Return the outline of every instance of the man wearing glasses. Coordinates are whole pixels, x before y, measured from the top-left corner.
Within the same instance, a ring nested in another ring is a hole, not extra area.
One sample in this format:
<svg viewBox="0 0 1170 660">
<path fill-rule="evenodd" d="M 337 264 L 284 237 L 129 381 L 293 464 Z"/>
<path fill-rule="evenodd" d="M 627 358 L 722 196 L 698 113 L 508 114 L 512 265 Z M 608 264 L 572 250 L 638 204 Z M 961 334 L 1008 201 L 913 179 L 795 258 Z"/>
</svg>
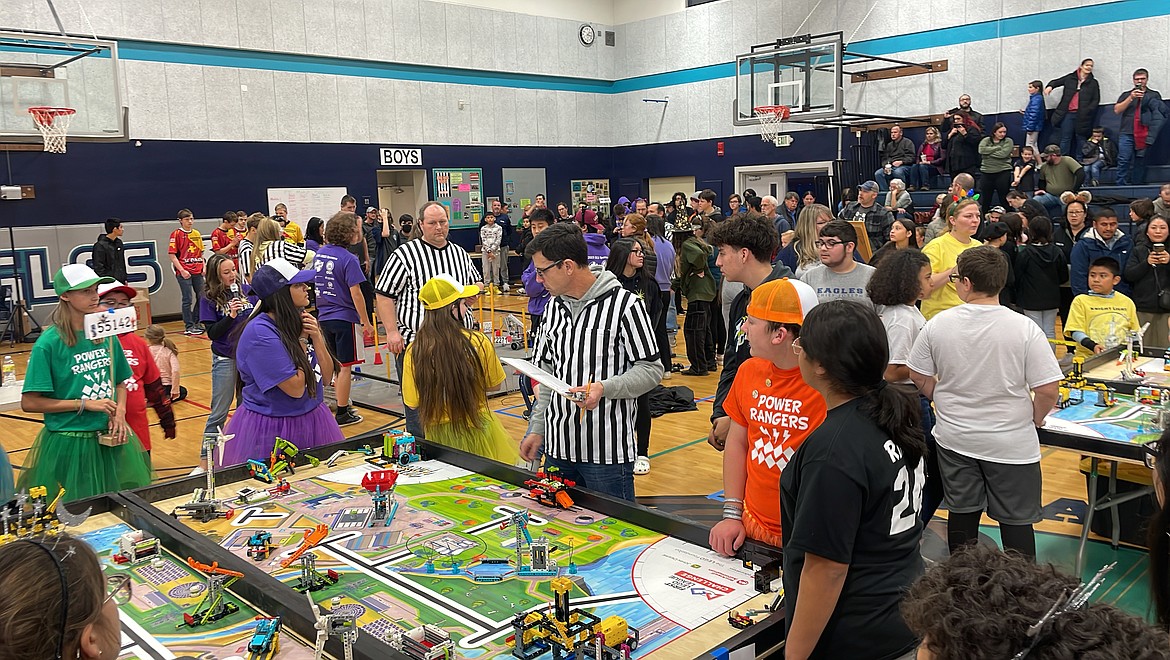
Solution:
<svg viewBox="0 0 1170 660">
<path fill-rule="evenodd" d="M 571 386 L 568 396 L 558 396 L 548 387 L 541 387 L 530 417 L 528 431 L 519 448 L 524 461 L 534 461 L 544 446 L 546 467 L 557 467 L 562 476 L 587 488 L 633 502 L 637 398 L 653 389 L 661 380 L 663 369 L 654 330 L 645 305 L 635 294 L 624 289 L 612 272 L 604 270 L 595 275 L 589 268 L 588 249 L 580 229 L 574 223 L 557 223 L 535 236 L 526 249 L 536 277 L 554 298 L 548 303 L 534 347 L 532 362 Z"/>
<path fill-rule="evenodd" d="M 865 264 L 856 262 L 853 257 L 857 239 L 856 229 L 849 223 L 838 219 L 823 225 L 816 243 L 821 263 L 802 274 L 800 279 L 814 289 L 820 302 L 832 300 L 849 300 L 873 307 L 866 291 L 866 286 L 875 269 Z"/>
</svg>

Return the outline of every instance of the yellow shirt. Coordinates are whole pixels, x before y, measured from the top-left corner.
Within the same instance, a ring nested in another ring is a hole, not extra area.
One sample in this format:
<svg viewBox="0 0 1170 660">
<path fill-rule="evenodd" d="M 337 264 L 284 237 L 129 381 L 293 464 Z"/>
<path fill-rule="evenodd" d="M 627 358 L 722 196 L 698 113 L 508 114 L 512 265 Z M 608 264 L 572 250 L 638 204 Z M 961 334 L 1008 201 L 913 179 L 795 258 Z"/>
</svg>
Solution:
<svg viewBox="0 0 1170 660">
<path fill-rule="evenodd" d="M 480 362 L 483 366 L 486 383 L 489 388 L 497 386 L 505 380 L 505 374 L 491 342 L 482 332 L 477 332 L 465 329 L 464 332 L 469 336 L 479 355 Z M 405 405 L 415 408 L 419 407 L 419 393 L 415 383 L 412 345 L 408 347 L 404 359 L 401 394 Z"/>
<path fill-rule="evenodd" d="M 930 259 L 932 275 L 947 271 L 955 266 L 959 254 L 966 250 L 982 245 L 980 241 L 973 238 L 965 245 L 948 232 L 926 244 L 921 251 Z M 941 288 L 937 289 L 927 298 L 922 301 L 921 312 L 927 320 L 941 312 L 961 304 L 962 300 L 958 297 L 954 282 L 947 281 Z"/>
<path fill-rule="evenodd" d="M 294 222 L 290 220 L 283 229 L 285 234 L 292 243 L 304 244 L 305 240 L 302 229 Z"/>
<path fill-rule="evenodd" d="M 1114 291 L 1110 297 L 1096 295 L 1082 294 L 1075 297 L 1071 305 L 1067 322 L 1064 327 L 1065 334 L 1071 338 L 1075 331 L 1083 332 L 1095 342 L 1109 348 L 1125 344 L 1127 332 L 1140 330 L 1135 304 L 1131 299 L 1119 292 Z M 1076 354 L 1082 357 L 1090 357 L 1095 353 L 1078 344 Z"/>
</svg>

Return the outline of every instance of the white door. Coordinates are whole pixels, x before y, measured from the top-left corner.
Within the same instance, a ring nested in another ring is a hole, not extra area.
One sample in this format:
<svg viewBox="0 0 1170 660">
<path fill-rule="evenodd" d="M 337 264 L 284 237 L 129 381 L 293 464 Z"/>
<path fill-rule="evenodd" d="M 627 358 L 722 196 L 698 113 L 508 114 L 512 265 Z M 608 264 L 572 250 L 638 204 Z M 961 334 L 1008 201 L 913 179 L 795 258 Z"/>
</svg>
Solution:
<svg viewBox="0 0 1170 660">
<path fill-rule="evenodd" d="M 741 181 L 736 191 L 741 193 L 745 190 L 753 189 L 759 197 L 770 195 L 781 201 L 787 191 L 787 174 L 783 172 L 753 172 L 751 173 L 741 173 Z"/>
</svg>

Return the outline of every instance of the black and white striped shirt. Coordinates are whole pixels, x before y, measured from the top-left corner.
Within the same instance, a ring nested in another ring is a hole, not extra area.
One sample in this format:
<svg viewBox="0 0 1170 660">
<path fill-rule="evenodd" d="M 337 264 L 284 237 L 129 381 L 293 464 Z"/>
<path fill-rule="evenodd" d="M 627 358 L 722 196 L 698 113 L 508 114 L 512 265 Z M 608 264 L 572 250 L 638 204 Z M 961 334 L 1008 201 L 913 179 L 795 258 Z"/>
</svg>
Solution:
<svg viewBox="0 0 1170 660">
<path fill-rule="evenodd" d="M 638 296 L 622 288 L 612 273 L 604 272 L 598 277 L 603 289 L 582 301 L 567 301 L 561 296 L 553 298 L 548 305 L 539 330 L 534 351 L 534 362 L 571 386 L 600 382 L 627 372 L 637 362 L 652 362 L 658 360 L 658 349 L 652 325 L 645 306 Z M 549 455 L 562 460 L 603 464 L 627 463 L 636 460 L 635 431 L 636 399 L 602 397 L 598 407 L 581 415 L 579 406 L 567 398 L 553 395 L 544 414 L 544 448 Z M 581 305 L 579 312 L 574 316 L 571 304 Z"/>
<path fill-rule="evenodd" d="M 238 248 L 238 252 L 239 268 L 241 275 L 249 278 L 253 271 L 252 263 L 254 244 L 249 240 L 245 238 L 240 241 Z"/>
<path fill-rule="evenodd" d="M 466 285 L 482 282 L 482 277 L 466 251 L 450 241 L 442 248 L 437 248 L 421 239 L 415 239 L 406 243 L 391 253 L 375 285 L 377 293 L 395 299 L 399 331 L 407 344 L 411 343 L 421 323 L 424 311 L 422 304 L 418 297 L 421 287 L 431 278 L 441 274 L 446 274 Z M 464 320 L 466 325 L 472 320 L 470 316 Z"/>
<path fill-rule="evenodd" d="M 284 258 L 297 268 L 305 268 L 309 266 L 308 251 L 303 245 L 284 240 L 277 240 L 262 244 L 262 254 L 259 264 L 263 264 L 277 258 Z"/>
</svg>

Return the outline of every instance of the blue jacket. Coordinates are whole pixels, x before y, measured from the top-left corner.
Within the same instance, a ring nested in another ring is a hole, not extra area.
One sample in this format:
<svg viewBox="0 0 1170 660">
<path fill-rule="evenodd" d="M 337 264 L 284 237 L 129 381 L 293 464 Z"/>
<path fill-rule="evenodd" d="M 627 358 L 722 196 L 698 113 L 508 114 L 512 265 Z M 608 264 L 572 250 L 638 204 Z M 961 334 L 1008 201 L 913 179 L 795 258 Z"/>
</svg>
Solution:
<svg viewBox="0 0 1170 660">
<path fill-rule="evenodd" d="M 1027 107 L 1024 112 L 1023 121 L 1023 129 L 1028 132 L 1038 132 L 1043 130 L 1045 124 L 1046 108 L 1042 92 L 1030 95 Z"/>
<path fill-rule="evenodd" d="M 1088 271 L 1092 262 L 1101 257 L 1111 257 L 1117 261 L 1123 274 L 1124 273 L 1129 255 L 1133 248 L 1133 240 L 1118 229 L 1111 246 L 1102 241 L 1094 229 L 1088 229 L 1073 247 L 1070 260 L 1071 272 L 1069 282 L 1074 296 L 1088 293 Z M 1115 290 L 1130 296 L 1132 289 L 1130 283 L 1123 280 L 1116 285 Z"/>
</svg>

